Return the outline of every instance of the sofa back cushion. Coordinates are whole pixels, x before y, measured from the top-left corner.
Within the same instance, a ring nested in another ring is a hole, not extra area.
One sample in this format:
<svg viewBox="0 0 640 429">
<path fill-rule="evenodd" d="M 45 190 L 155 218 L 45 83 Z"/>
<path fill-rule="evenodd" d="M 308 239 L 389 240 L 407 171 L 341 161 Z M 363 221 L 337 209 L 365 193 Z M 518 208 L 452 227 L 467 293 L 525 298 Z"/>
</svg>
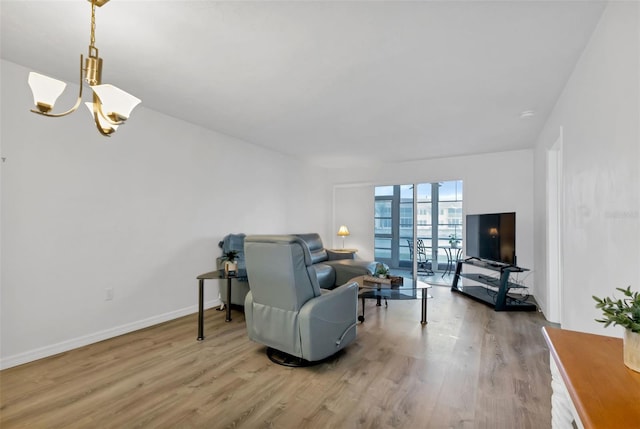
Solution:
<svg viewBox="0 0 640 429">
<path fill-rule="evenodd" d="M 311 256 L 312 264 L 314 264 L 326 261 L 329 259 L 328 255 L 324 247 L 321 239 L 319 234 L 315 233 L 307 233 L 305 234 L 294 234 L 298 237 L 305 241 L 308 247 Z"/>
</svg>

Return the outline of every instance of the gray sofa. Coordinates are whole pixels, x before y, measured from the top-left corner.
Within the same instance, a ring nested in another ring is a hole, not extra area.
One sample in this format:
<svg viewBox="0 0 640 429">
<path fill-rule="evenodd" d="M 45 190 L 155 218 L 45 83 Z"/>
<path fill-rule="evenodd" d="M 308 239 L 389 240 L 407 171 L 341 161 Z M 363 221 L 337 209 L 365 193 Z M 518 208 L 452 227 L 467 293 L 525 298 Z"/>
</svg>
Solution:
<svg viewBox="0 0 640 429">
<path fill-rule="evenodd" d="M 318 233 L 308 233 L 306 234 L 292 234 L 302 239 L 308 247 L 310 252 L 312 263 L 312 267 L 315 272 L 319 282 L 320 288 L 330 290 L 349 281 L 352 278 L 363 275 L 374 275 L 376 268 L 377 262 L 355 259 L 353 255 L 338 252 L 334 252 L 325 248 Z"/>
<path fill-rule="evenodd" d="M 307 233 L 303 234 L 290 234 L 302 239 L 307 246 L 310 254 L 313 269 L 317 277 L 320 288 L 331 290 L 355 277 L 363 275 L 374 275 L 376 268 L 376 262 L 355 259 L 353 254 L 332 251 L 325 248 L 319 234 L 315 233 Z M 245 234 L 228 234 L 219 244 L 223 253 L 232 250 L 238 251 L 238 267 L 241 272 L 245 269 L 245 259 L 244 250 Z M 250 283 L 246 281 L 239 281 L 233 278 L 231 292 L 231 304 L 243 307 L 245 298 L 250 289 Z M 220 291 L 222 301 L 227 303 L 226 287 L 222 287 Z M 221 268 L 220 262 L 218 257 L 218 268 Z"/>
</svg>

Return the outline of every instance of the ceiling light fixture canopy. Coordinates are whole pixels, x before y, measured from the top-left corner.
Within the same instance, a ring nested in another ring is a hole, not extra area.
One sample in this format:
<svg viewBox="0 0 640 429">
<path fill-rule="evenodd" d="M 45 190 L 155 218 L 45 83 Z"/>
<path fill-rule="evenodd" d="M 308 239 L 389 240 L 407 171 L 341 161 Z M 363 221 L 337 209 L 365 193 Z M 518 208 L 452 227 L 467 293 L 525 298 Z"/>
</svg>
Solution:
<svg viewBox="0 0 640 429">
<path fill-rule="evenodd" d="M 66 83 L 34 72 L 29 73 L 28 82 L 32 91 L 36 108 L 30 111 L 49 117 L 62 117 L 74 112 L 78 109 L 82 101 L 83 79 L 93 90 L 93 101 L 85 103 L 89 110 L 100 133 L 105 136 L 109 136 L 122 124 L 128 119 L 132 110 L 142 101 L 112 85 L 102 83 L 102 60 L 98 54 L 98 50 L 95 46 L 95 6 L 101 7 L 110 0 L 88 0 L 91 4 L 91 35 L 87 58 L 85 63 L 82 53 L 80 59 L 80 87 L 77 101 L 71 109 L 61 113 L 52 112 L 55 103 L 66 87 Z"/>
</svg>

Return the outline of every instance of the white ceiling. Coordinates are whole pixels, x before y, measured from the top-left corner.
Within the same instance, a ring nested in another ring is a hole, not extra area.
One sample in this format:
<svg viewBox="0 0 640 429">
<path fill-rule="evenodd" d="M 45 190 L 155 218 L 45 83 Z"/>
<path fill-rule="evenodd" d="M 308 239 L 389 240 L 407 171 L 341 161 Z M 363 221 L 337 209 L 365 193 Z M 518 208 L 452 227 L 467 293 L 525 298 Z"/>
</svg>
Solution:
<svg viewBox="0 0 640 429">
<path fill-rule="evenodd" d="M 228 1 L 139 1 L 113 0 L 97 10 L 96 43 L 104 60 L 103 82 L 113 84 L 141 98 L 145 107 L 269 148 L 326 166 L 343 166 L 353 162 L 399 161 L 528 148 L 533 144 L 605 8 L 602 1 Z M 1 1 L 1 58 L 68 82 L 78 82 L 79 54 L 87 54 L 91 5 L 85 0 L 53 1 Z M 521 120 L 520 112 L 534 109 L 536 116 Z"/>
</svg>

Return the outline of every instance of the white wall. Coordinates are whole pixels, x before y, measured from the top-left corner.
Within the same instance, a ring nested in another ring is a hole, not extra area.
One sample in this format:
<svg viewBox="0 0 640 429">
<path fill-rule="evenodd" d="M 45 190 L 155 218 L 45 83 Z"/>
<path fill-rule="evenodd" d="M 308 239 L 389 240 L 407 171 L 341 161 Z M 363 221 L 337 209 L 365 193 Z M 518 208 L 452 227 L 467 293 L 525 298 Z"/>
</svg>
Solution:
<svg viewBox="0 0 640 429">
<path fill-rule="evenodd" d="M 335 185 L 333 191 L 333 248 L 341 248 L 343 244 L 342 237 L 336 236 L 340 225 L 346 225 L 349 229 L 350 235 L 344 239 L 344 247 L 358 249 L 356 257 L 365 260 L 374 260 L 373 240 L 374 220 L 374 185 L 365 183 L 358 183 L 345 185 Z"/>
<path fill-rule="evenodd" d="M 221 253 L 216 243 L 228 232 L 273 233 L 329 230 L 331 190 L 324 182 L 326 171 L 217 133 L 206 130 L 147 109 L 143 104 L 133 112 L 132 119 L 111 138 L 102 138 L 92 126 L 90 116 L 82 110 L 61 119 L 44 118 L 29 112 L 32 98 L 27 83 L 28 69 L 2 60 L 1 155 L 7 159 L 1 165 L 1 227 L 0 358 L 4 368 L 196 311 L 197 295 L 196 275 L 214 269 L 214 258 Z M 210 282 L 205 291 L 208 307 L 217 303 L 217 282 Z M 105 301 L 105 289 L 114 288 L 114 300 Z M 77 91 L 71 84 L 67 91 Z"/>
<path fill-rule="evenodd" d="M 531 289 L 532 294 L 537 294 L 533 288 L 535 272 L 535 264 L 533 252 L 534 229 L 533 220 L 533 150 L 522 150 L 489 154 L 415 161 L 411 162 L 371 166 L 367 168 L 352 168 L 333 170 L 330 176 L 334 182 L 334 227 L 337 232 L 337 225 L 344 223 L 348 225 L 351 233 L 347 247 L 357 247 L 359 251 L 358 255 L 364 259 L 373 258 L 374 239 L 373 234 L 373 212 L 374 186 L 385 185 L 432 182 L 463 179 L 463 214 L 516 211 L 517 227 L 517 249 L 518 265 L 533 270 L 529 275 L 521 277 Z M 337 236 L 334 243 L 340 242 Z"/>
<path fill-rule="evenodd" d="M 602 314 L 595 308 L 592 296 L 611 296 L 616 288 L 630 285 L 636 290 L 640 290 L 640 173 L 640 107 L 640 67 L 640 5 L 636 2 L 610 2 L 565 88 L 536 145 L 535 162 L 535 185 L 536 225 L 544 231 L 546 227 L 545 208 L 546 151 L 557 139 L 560 127 L 563 127 L 564 214 L 562 259 L 564 263 L 561 317 L 563 328 L 621 337 L 621 328 L 604 328 L 593 320 Z M 536 256 L 545 254 L 544 234 L 536 234 Z M 539 283 L 545 278 L 544 273 L 537 277 Z M 540 290 L 545 285 L 538 284 Z"/>
<path fill-rule="evenodd" d="M 327 170 L 314 167 L 295 159 L 288 159 L 286 164 L 289 171 L 287 175 L 287 189 L 278 198 L 285 201 L 285 226 L 281 233 L 305 233 L 316 232 L 320 234 L 324 244 L 329 247 L 337 230 L 333 231 L 331 227 L 331 208 L 332 188 L 327 182 Z"/>
</svg>

